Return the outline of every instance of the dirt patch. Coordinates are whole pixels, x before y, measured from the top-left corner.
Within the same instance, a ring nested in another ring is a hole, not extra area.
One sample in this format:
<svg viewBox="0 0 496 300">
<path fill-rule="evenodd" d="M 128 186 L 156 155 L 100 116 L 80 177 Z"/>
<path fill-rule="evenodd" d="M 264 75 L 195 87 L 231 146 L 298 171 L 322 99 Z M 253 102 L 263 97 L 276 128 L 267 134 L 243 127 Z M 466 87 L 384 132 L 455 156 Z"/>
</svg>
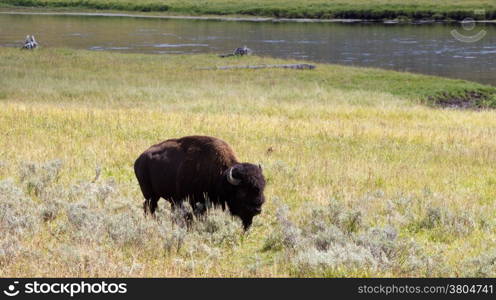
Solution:
<svg viewBox="0 0 496 300">
<path fill-rule="evenodd" d="M 490 97 L 488 95 L 477 91 L 469 91 L 462 95 L 454 95 L 445 93 L 435 96 L 428 97 L 429 102 L 433 103 L 437 107 L 449 108 L 460 109 L 477 109 L 488 108 L 484 105 L 484 101 Z"/>
</svg>

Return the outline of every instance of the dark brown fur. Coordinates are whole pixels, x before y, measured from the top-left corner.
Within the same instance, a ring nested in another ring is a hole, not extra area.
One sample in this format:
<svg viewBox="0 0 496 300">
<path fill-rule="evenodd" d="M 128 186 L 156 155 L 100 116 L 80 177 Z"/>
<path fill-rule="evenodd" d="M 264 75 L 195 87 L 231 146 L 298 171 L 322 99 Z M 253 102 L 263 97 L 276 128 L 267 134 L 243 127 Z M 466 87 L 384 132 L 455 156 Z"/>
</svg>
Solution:
<svg viewBox="0 0 496 300">
<path fill-rule="evenodd" d="M 261 207 L 265 200 L 263 193 L 265 185 L 265 180 L 260 167 L 252 164 L 239 162 L 230 146 L 225 142 L 217 138 L 205 136 L 189 136 L 177 139 L 170 139 L 151 147 L 139 156 L 134 165 L 135 173 L 145 199 L 144 205 L 145 213 L 149 211 L 154 214 L 159 199 L 163 198 L 171 202 L 173 206 L 181 206 L 184 200 L 188 199 L 194 210 L 199 202 L 205 205 L 208 199 L 213 205 L 220 205 L 223 209 L 227 206 L 232 214 L 240 217 L 246 230 L 251 225 L 253 217 L 261 212 Z M 228 174 L 232 167 L 232 177 L 240 182 L 237 186 L 228 181 Z"/>
</svg>

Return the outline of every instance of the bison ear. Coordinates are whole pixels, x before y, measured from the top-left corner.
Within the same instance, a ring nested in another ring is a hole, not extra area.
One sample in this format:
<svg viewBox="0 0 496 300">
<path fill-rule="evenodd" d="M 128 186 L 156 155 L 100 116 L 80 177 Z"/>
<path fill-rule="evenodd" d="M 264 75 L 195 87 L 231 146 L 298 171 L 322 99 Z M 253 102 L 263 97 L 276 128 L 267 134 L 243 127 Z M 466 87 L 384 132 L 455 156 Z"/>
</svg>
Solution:
<svg viewBox="0 0 496 300">
<path fill-rule="evenodd" d="M 258 164 L 258 166 L 261 172 L 262 171 L 263 171 L 262 165 L 260 164 Z"/>
<path fill-rule="evenodd" d="M 237 179 L 233 176 L 233 171 L 234 167 L 232 167 L 228 170 L 227 175 L 227 181 L 231 184 L 235 186 L 239 185 L 241 182 L 241 180 Z"/>
</svg>

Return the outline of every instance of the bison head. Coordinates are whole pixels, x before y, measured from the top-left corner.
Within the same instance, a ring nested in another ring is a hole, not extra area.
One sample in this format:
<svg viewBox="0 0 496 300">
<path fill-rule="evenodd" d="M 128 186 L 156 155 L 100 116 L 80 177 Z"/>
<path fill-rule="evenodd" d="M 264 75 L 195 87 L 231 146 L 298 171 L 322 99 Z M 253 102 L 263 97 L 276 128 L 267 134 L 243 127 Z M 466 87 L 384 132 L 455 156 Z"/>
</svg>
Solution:
<svg viewBox="0 0 496 300">
<path fill-rule="evenodd" d="M 224 171 L 226 188 L 229 192 L 227 203 L 229 209 L 232 215 L 238 216 L 242 221 L 245 231 L 251 226 L 253 217 L 261 213 L 261 208 L 265 200 L 264 194 L 265 182 L 261 167 L 259 166 L 247 163 L 239 163 Z"/>
</svg>

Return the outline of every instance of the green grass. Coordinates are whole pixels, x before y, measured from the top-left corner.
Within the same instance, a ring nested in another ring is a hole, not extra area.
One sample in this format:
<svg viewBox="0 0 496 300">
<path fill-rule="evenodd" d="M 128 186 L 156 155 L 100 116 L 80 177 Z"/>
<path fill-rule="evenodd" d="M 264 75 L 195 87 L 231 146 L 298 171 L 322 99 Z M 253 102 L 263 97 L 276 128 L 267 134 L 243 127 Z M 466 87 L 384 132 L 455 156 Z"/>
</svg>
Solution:
<svg viewBox="0 0 496 300">
<path fill-rule="evenodd" d="M 327 205 L 329 198 L 341 203 L 346 210 L 359 211 L 362 221 L 357 234 L 371 227 L 389 224 L 397 228 L 401 237 L 416 242 L 425 255 L 437 259 L 436 273 L 448 276 L 467 276 L 465 260 L 490 253 L 496 237 L 492 220 L 495 210 L 496 112 L 492 110 L 457 110 L 436 108 L 431 101 L 441 96 L 459 97 L 476 93 L 483 94 L 487 103 L 494 100 L 495 88 L 466 81 L 372 69 L 319 64 L 315 70 L 300 71 L 278 69 L 210 71 L 196 69 L 207 66 L 288 63 L 283 60 L 260 57 L 249 57 L 221 59 L 212 55 L 155 55 L 121 54 L 61 49 L 39 49 L 33 52 L 0 47 L 0 179 L 13 178 L 18 181 L 18 167 L 28 161 L 41 162 L 60 158 L 65 164 L 57 184 L 65 186 L 94 178 L 95 166 L 102 167 L 102 180 L 113 178 L 126 200 L 121 200 L 138 211 L 143 200 L 132 170 L 133 161 L 147 147 L 161 140 L 193 134 L 202 134 L 220 137 L 231 144 L 241 160 L 263 164 L 268 183 L 263 214 L 255 218 L 254 228 L 235 246 L 220 245 L 224 259 L 217 261 L 208 269 L 180 269 L 172 262 L 189 257 L 186 252 L 166 253 L 141 246 L 117 247 L 105 246 L 108 264 L 103 261 L 92 270 L 71 268 L 62 259 L 50 255 L 62 241 L 94 258 L 103 254 L 91 252 L 100 244 L 78 244 L 65 235 L 57 237 L 50 233 L 65 219 L 41 225 L 39 234 L 21 236 L 20 244 L 38 254 L 18 256 L 0 268 L 0 276 L 103 276 L 115 274 L 114 263 L 129 266 L 136 262 L 145 268 L 130 269 L 126 276 L 421 276 L 428 274 L 399 269 L 376 271 L 372 269 L 304 271 L 282 260 L 286 249 L 277 246 L 264 251 L 264 245 L 277 227 L 275 210 L 280 202 L 288 206 L 293 221 L 302 226 L 309 221 L 307 209 Z M 257 256 L 262 263 L 255 273 L 249 273 L 247 266 Z M 465 222 L 474 223 L 466 233 L 457 227 Z M 437 208 L 443 208 L 439 218 L 430 217 Z M 488 274 L 496 275 L 493 268 Z"/>
<path fill-rule="evenodd" d="M 137 1 L 119 0 L 0 0 L 0 4 L 13 6 L 32 7 L 94 9 L 151 12 L 167 12 L 175 14 L 202 15 L 243 15 L 288 18 L 303 18 L 326 19 L 332 18 L 353 19 L 370 19 L 375 20 L 400 18 L 419 19 L 439 19 L 444 20 L 448 19 L 461 20 L 468 17 L 479 19 L 496 19 L 496 4 L 491 0 L 443 0 L 434 2 L 429 0 L 410 0 L 406 1 L 394 0 L 356 0 L 350 1 L 336 0 L 332 1 L 316 0 L 301 1 L 281 0 L 250 0 L 246 1 L 216 0 L 199 1 L 195 0 L 180 1 L 176 0 L 141 0 Z M 477 14 L 475 10 L 484 10 L 485 14 Z"/>
</svg>

